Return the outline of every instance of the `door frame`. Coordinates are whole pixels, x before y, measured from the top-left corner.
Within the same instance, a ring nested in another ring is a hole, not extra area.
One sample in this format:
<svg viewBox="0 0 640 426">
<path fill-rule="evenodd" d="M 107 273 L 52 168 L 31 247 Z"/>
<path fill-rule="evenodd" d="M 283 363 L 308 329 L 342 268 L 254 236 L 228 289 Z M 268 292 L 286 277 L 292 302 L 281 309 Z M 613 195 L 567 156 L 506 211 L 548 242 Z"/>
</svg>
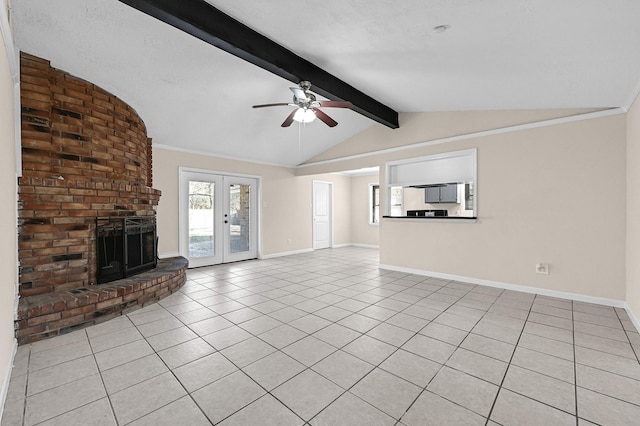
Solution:
<svg viewBox="0 0 640 426">
<path fill-rule="evenodd" d="M 329 214 L 329 225 L 330 229 L 329 236 L 329 248 L 333 248 L 334 244 L 334 191 L 333 182 L 313 179 L 312 184 L 312 214 L 311 218 L 312 230 L 312 249 L 316 251 L 316 240 L 314 219 L 315 215 L 315 192 L 314 188 L 316 183 L 327 184 L 329 191 L 329 201 L 330 205 Z"/>
<path fill-rule="evenodd" d="M 183 202 L 185 185 L 184 179 L 186 173 L 196 173 L 235 177 L 256 179 L 257 183 L 256 192 L 257 198 L 256 219 L 257 227 L 256 231 L 257 243 L 257 259 L 262 258 L 262 231 L 263 227 L 262 216 L 262 176 L 222 171 L 178 166 L 178 198 L 177 202 L 178 206 L 178 232 L 179 250 L 181 257 L 188 250 L 185 246 L 184 232 L 185 222 L 188 218 L 188 206 Z"/>
</svg>

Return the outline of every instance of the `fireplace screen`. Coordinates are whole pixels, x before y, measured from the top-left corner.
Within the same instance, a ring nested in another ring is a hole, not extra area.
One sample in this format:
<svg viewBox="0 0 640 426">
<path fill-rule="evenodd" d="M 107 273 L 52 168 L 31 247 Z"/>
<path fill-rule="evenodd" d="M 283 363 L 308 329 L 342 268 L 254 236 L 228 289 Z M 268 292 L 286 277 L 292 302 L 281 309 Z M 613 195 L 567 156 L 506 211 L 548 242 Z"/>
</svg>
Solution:
<svg viewBox="0 0 640 426">
<path fill-rule="evenodd" d="M 124 278 L 155 268 L 157 264 L 157 246 L 156 223 L 155 217 L 128 217 L 126 218 L 96 218 L 96 228 L 97 282 L 100 284 Z"/>
</svg>

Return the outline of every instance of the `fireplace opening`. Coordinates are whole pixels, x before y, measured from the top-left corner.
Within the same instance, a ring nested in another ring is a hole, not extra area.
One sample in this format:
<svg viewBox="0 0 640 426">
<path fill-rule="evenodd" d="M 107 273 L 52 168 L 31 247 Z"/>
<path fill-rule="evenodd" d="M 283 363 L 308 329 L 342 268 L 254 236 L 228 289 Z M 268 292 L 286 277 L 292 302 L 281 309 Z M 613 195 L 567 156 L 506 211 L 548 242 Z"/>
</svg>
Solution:
<svg viewBox="0 0 640 426">
<path fill-rule="evenodd" d="M 101 284 L 124 278 L 155 268 L 157 264 L 157 245 L 156 218 L 152 216 L 145 217 L 105 218 L 96 218 L 96 232 L 97 282 Z"/>
</svg>

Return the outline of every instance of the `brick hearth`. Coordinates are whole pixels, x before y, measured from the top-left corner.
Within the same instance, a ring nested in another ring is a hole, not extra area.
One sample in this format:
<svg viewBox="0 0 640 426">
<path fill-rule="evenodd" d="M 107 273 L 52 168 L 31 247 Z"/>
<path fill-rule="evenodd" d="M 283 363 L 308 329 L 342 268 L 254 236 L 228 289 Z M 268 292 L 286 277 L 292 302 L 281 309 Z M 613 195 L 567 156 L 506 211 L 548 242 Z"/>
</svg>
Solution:
<svg viewBox="0 0 640 426">
<path fill-rule="evenodd" d="M 132 311 L 159 300 L 178 290 L 186 282 L 187 259 L 180 257 L 159 260 L 157 268 L 132 277 L 101 285 L 85 287 L 35 296 L 21 298 L 18 311 L 17 332 L 18 343 L 23 344 L 62 334 L 90 325 L 96 324 Z"/>
<path fill-rule="evenodd" d="M 159 285 L 158 277 L 152 277 L 150 282 L 142 282 L 144 274 L 132 278 L 138 283 L 96 285 L 96 257 L 95 218 L 101 217 L 154 216 L 161 192 L 152 188 L 152 151 L 145 125 L 134 109 L 118 98 L 93 84 L 51 67 L 48 61 L 21 52 L 22 164 L 22 175 L 19 179 L 18 214 L 20 317 L 16 323 L 17 333 L 21 343 L 57 334 L 96 318 L 117 314 L 117 305 L 122 310 L 168 294 L 184 283 L 184 272 L 179 272 L 163 278 L 165 293 L 153 289 L 154 297 L 137 302 L 118 300 L 136 294 L 138 287 L 145 289 Z M 98 298 L 96 302 L 78 305 L 78 301 L 85 297 L 83 291 Z"/>
</svg>

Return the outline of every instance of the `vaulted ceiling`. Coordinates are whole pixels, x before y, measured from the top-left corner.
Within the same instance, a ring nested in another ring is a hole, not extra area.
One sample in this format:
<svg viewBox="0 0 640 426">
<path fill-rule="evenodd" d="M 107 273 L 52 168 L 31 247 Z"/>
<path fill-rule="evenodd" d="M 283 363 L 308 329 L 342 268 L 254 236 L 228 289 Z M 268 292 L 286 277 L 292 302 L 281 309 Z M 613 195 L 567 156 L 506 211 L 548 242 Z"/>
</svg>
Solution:
<svg viewBox="0 0 640 426">
<path fill-rule="evenodd" d="M 633 0 L 429 0 L 404 0 L 398 3 L 384 0 L 326 0 L 322 2 L 291 0 L 252 1 L 206 0 L 211 5 L 395 111 L 410 112 L 628 107 L 640 84 L 640 2 Z M 251 109 L 254 104 L 290 101 L 292 83 L 116 0 L 13 0 L 11 17 L 18 49 L 50 60 L 53 66 L 90 81 L 117 95 L 136 109 L 147 124 L 149 135 L 157 145 L 222 156 L 290 166 L 301 163 L 378 123 L 352 110 L 325 109 L 340 124 L 332 129 L 319 122 L 285 128 L 279 126 L 292 108 L 286 107 Z"/>
</svg>

